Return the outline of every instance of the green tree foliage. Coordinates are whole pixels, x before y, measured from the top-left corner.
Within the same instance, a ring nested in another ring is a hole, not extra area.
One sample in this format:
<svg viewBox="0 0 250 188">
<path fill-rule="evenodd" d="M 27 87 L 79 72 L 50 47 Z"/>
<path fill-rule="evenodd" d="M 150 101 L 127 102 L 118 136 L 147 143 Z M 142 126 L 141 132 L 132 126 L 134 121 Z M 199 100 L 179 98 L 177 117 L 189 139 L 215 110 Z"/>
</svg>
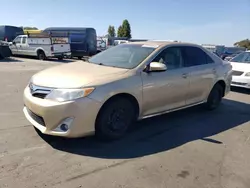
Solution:
<svg viewBox="0 0 250 188">
<path fill-rule="evenodd" d="M 123 25 L 119 26 L 117 34 L 118 37 L 125 37 L 130 38 L 132 37 L 131 32 L 131 28 L 130 24 L 127 19 L 125 19 L 122 24 Z"/>
<path fill-rule="evenodd" d="M 108 30 L 108 35 L 112 37 L 115 37 L 116 34 L 114 26 L 109 25 Z"/>
<path fill-rule="evenodd" d="M 250 40 L 248 39 L 246 39 L 235 43 L 234 45 L 236 46 L 243 47 L 248 48 L 246 49 L 250 50 Z"/>
<path fill-rule="evenodd" d="M 122 26 L 119 26 L 117 31 L 117 35 L 118 37 L 122 37 L 123 35 L 123 31 Z"/>
</svg>

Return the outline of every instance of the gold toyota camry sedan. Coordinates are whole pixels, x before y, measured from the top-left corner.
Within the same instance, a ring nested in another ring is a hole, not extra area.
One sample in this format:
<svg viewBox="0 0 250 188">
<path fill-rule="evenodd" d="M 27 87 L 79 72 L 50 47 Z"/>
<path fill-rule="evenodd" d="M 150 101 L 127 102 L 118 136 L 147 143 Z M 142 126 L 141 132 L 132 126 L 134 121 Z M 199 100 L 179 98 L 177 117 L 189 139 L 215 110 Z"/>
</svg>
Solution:
<svg viewBox="0 0 250 188">
<path fill-rule="evenodd" d="M 91 57 L 88 61 L 78 62 L 57 66 L 41 71 L 33 76 L 24 91 L 24 113 L 27 119 L 39 130 L 44 134 L 67 137 L 81 137 L 87 135 L 94 134 L 101 138 L 110 139 L 116 139 L 122 137 L 127 131 L 134 121 L 189 107 L 203 103 L 210 110 L 215 109 L 220 104 L 221 100 L 230 90 L 230 85 L 232 78 L 232 69 L 231 64 L 222 60 L 199 45 L 177 42 L 153 41 L 136 42 L 118 45 Z"/>
</svg>

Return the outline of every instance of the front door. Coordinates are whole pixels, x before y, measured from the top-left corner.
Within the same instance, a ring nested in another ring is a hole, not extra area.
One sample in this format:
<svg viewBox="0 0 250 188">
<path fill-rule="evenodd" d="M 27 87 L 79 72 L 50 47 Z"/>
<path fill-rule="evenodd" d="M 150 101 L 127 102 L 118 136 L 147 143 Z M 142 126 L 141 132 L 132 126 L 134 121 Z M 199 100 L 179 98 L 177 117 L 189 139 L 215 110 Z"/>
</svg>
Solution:
<svg viewBox="0 0 250 188">
<path fill-rule="evenodd" d="M 13 55 L 18 55 L 19 54 L 18 49 L 20 48 L 21 40 L 21 36 L 20 38 L 19 36 L 15 38 L 12 43 L 10 47 L 11 51 Z"/>
<path fill-rule="evenodd" d="M 17 50 L 19 50 L 19 54 L 24 55 L 30 55 L 28 49 L 27 37 L 25 36 L 23 37 L 22 37 L 20 45 L 20 48 Z"/>
<path fill-rule="evenodd" d="M 153 61 L 154 62 L 165 63 L 167 67 L 167 70 L 163 72 L 142 72 L 143 90 L 143 116 L 153 115 L 153 114 L 162 112 L 174 109 L 185 106 L 186 102 L 186 96 L 189 84 L 189 81 L 185 74 L 186 70 L 183 66 L 183 61 L 181 49 L 180 47 L 168 47 L 159 54 Z"/>
<path fill-rule="evenodd" d="M 187 105 L 190 105 L 205 101 L 207 98 L 209 93 L 212 88 L 217 76 L 216 70 L 217 70 L 216 66 L 218 66 L 208 54 L 204 52 L 201 48 L 187 46 L 183 48 L 184 67 L 186 67 L 187 75 L 190 82 L 190 85 L 187 94 Z"/>
</svg>

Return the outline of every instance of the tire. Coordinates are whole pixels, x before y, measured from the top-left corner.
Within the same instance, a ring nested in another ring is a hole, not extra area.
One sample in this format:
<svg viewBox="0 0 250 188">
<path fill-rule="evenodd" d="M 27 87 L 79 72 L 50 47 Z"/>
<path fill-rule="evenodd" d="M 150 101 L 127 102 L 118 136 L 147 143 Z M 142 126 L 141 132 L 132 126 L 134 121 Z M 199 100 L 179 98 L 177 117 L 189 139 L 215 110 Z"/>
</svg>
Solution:
<svg viewBox="0 0 250 188">
<path fill-rule="evenodd" d="M 63 60 L 63 56 L 61 56 L 57 58 L 59 59 L 57 60 Z"/>
<path fill-rule="evenodd" d="M 217 84 L 216 84 L 211 91 L 208 97 L 206 104 L 206 108 L 209 110 L 213 110 L 217 108 L 220 104 L 223 97 L 223 89 L 221 85 Z"/>
<path fill-rule="evenodd" d="M 78 59 L 81 60 L 83 58 L 79 56 Z"/>
<path fill-rule="evenodd" d="M 123 98 L 119 97 L 119 98 L 112 99 L 105 104 L 104 105 L 98 115 L 96 122 L 95 129 L 96 133 L 95 133 L 98 138 L 102 140 L 115 140 L 120 138 L 124 136 L 126 133 L 131 124 L 134 122 L 135 118 L 135 109 L 131 101 L 125 98 Z"/>
<path fill-rule="evenodd" d="M 44 52 L 42 51 L 38 51 L 37 56 L 39 60 L 45 60 L 46 58 L 46 56 Z"/>
</svg>

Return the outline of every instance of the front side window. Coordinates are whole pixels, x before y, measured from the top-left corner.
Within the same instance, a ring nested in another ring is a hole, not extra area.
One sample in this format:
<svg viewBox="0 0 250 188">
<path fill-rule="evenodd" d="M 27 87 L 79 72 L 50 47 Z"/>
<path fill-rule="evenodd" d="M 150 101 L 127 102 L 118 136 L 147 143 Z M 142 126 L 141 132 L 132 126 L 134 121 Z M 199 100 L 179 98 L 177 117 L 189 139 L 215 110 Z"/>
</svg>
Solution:
<svg viewBox="0 0 250 188">
<path fill-rule="evenodd" d="M 139 65 L 142 61 L 146 59 L 156 48 L 153 46 L 146 46 L 138 44 L 123 44 L 116 46 L 108 49 L 96 55 L 89 59 L 89 62 L 92 63 L 106 66 L 122 68 L 128 69 L 132 69 Z"/>
<path fill-rule="evenodd" d="M 21 42 L 21 37 L 17 37 L 14 41 L 16 44 L 20 44 Z"/>
<path fill-rule="evenodd" d="M 169 47 L 161 52 L 153 61 L 153 62 L 157 62 L 166 64 L 168 70 L 176 69 L 181 68 L 183 63 L 182 62 L 182 55 L 181 48 L 177 47 Z"/>
<path fill-rule="evenodd" d="M 197 66 L 206 64 L 211 63 L 213 63 L 213 61 L 204 51 L 197 47 L 183 47 L 184 61 L 184 66 L 187 67 Z"/>
</svg>

